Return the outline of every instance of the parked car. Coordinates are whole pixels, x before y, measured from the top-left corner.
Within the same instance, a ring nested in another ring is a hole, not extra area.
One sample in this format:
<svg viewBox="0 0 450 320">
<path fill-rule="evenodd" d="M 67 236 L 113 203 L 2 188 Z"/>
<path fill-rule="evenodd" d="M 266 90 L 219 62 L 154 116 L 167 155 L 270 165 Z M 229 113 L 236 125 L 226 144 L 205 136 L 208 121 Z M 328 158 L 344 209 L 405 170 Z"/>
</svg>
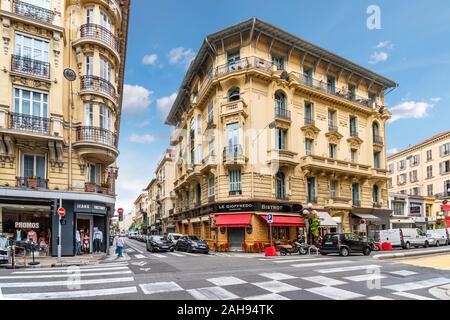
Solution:
<svg viewBox="0 0 450 320">
<path fill-rule="evenodd" d="M 172 242 L 162 236 L 154 235 L 153 236 L 149 236 L 146 243 L 146 249 L 147 251 L 156 252 L 161 252 L 174 251 L 175 248 Z"/>
<path fill-rule="evenodd" d="M 167 237 L 167 239 L 173 243 L 175 246 L 179 238 L 183 236 L 182 234 L 176 233 L 169 233 Z"/>
<path fill-rule="evenodd" d="M 370 255 L 372 250 L 370 245 L 368 241 L 362 238 L 355 234 L 349 233 L 331 233 L 325 235 L 322 240 L 320 251 L 321 255 L 326 255 L 332 253 L 338 253 L 342 256 L 347 256 L 353 253 L 361 253 L 365 255 Z"/>
<path fill-rule="evenodd" d="M 432 246 L 440 247 L 438 246 L 442 245 L 446 245 L 447 243 L 447 235 L 445 234 L 439 234 L 438 232 L 434 232 L 437 230 L 427 230 L 426 233 L 427 239 L 428 237 L 429 243 Z"/>
<path fill-rule="evenodd" d="M 196 252 L 201 252 L 207 254 L 209 253 L 209 248 L 208 244 L 199 237 L 194 235 L 183 235 L 178 239 L 175 247 L 177 251 Z"/>
<path fill-rule="evenodd" d="M 10 242 L 6 237 L 2 236 L 0 236 L 0 264 L 4 264 L 9 262 L 9 250 Z"/>
<path fill-rule="evenodd" d="M 450 245 L 450 228 L 443 228 L 439 229 L 429 230 L 445 238 L 445 242 L 439 242 L 440 245 Z"/>
<path fill-rule="evenodd" d="M 430 242 L 426 235 L 421 229 L 415 228 L 399 228 L 401 229 L 396 229 L 380 230 L 380 242 L 389 242 L 394 247 L 401 247 L 404 249 L 409 249 L 412 247 L 428 247 L 430 244 Z"/>
</svg>

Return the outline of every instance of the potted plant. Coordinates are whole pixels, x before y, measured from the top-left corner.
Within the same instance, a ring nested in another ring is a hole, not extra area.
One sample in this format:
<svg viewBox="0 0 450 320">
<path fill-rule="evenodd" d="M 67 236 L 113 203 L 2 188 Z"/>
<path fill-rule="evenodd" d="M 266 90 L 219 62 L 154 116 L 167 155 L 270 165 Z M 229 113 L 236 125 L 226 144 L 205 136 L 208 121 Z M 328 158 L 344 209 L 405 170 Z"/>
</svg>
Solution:
<svg viewBox="0 0 450 320">
<path fill-rule="evenodd" d="M 28 188 L 36 189 L 38 187 L 39 177 L 33 176 L 31 176 L 27 178 L 27 184 Z"/>
<path fill-rule="evenodd" d="M 107 194 L 109 190 L 110 186 L 111 185 L 107 182 L 103 182 L 100 187 L 100 193 L 102 193 Z"/>
<path fill-rule="evenodd" d="M 97 185 L 96 184 L 91 182 L 87 182 L 86 184 L 85 182 L 85 188 L 86 192 L 95 192 L 96 190 Z"/>
</svg>

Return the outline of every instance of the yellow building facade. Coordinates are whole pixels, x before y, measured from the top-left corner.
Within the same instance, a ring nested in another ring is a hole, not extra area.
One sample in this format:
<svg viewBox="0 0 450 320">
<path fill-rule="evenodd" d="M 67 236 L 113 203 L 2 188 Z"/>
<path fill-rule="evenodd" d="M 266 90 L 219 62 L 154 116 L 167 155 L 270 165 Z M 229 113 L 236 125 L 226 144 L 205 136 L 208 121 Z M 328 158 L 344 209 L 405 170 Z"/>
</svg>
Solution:
<svg viewBox="0 0 450 320">
<path fill-rule="evenodd" d="M 302 216 L 303 209 L 310 203 L 317 212 L 313 217 L 321 220 L 320 234 L 330 231 L 361 232 L 366 233 L 389 226 L 385 141 L 385 122 L 392 116 L 384 104 L 385 90 L 396 87 L 396 83 L 269 24 L 254 18 L 207 36 L 186 74 L 175 102 L 165 122 L 175 128 L 170 141 L 176 151 L 175 183 L 177 228 L 179 232 L 199 235 L 214 244 L 237 249 L 250 245 L 265 246 L 269 240 L 268 214 L 273 214 L 273 239 L 283 242 L 294 239 L 298 233 L 308 232 L 308 217 Z"/>
<path fill-rule="evenodd" d="M 63 225 L 62 255 L 74 255 L 73 240 L 77 230 L 89 235 L 92 243 L 94 230 L 101 230 L 103 234 L 103 251 L 106 251 L 106 237 L 109 230 L 109 218 L 114 211 L 115 197 L 115 182 L 118 172 L 115 162 L 119 154 L 118 145 L 130 2 L 113 0 L 33 0 L 2 0 L 0 4 L 0 33 L 2 37 L 0 64 L 2 71 L 0 77 L 0 231 L 21 240 L 27 238 L 26 234 L 35 232 L 42 237 L 42 244 L 48 247 L 47 254 L 55 255 L 58 222 L 55 210 L 62 205 L 66 210 L 67 224 Z M 16 228 L 33 222 L 37 228 Z"/>
</svg>

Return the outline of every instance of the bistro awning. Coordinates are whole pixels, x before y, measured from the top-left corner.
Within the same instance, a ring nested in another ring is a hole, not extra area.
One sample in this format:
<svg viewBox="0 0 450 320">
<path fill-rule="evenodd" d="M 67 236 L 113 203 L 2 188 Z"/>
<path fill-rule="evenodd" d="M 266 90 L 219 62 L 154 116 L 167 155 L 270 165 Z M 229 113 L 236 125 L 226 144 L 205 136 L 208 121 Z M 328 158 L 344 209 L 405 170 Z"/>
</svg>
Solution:
<svg viewBox="0 0 450 320">
<path fill-rule="evenodd" d="M 380 221 L 380 218 L 377 217 L 371 214 L 361 213 L 357 213 L 353 212 L 353 216 L 354 215 L 362 219 L 364 219 L 368 221 Z"/>
<path fill-rule="evenodd" d="M 444 211 L 450 211 L 450 204 L 442 204 L 441 206 L 441 210 Z"/>
<path fill-rule="evenodd" d="M 450 227 L 450 217 L 446 217 L 445 220 L 447 228 L 448 227 Z"/>
<path fill-rule="evenodd" d="M 293 216 L 273 215 L 273 220 L 272 225 L 275 226 L 301 226 L 301 227 L 305 226 L 304 219 L 300 217 Z M 263 219 L 267 221 L 267 215 L 262 215 Z"/>
<path fill-rule="evenodd" d="M 221 227 L 246 227 L 251 224 L 250 223 L 252 214 L 246 213 L 244 214 L 222 214 L 218 215 L 215 225 Z"/>
<path fill-rule="evenodd" d="M 317 211 L 317 215 L 320 221 L 320 227 L 337 227 L 337 223 L 336 222 L 327 212 L 323 211 Z"/>
</svg>

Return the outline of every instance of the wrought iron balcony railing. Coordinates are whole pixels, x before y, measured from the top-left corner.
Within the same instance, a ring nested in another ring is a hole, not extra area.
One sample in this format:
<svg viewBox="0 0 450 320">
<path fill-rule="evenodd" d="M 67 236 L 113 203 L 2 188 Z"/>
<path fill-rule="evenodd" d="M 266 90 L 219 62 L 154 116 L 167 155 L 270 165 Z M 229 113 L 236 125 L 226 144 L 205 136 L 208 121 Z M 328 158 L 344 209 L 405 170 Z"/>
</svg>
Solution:
<svg viewBox="0 0 450 320">
<path fill-rule="evenodd" d="M 47 62 L 32 59 L 27 57 L 12 55 L 11 64 L 11 71 L 14 72 L 27 75 L 39 77 L 47 79 L 50 79 L 50 64 Z"/>
<path fill-rule="evenodd" d="M 97 127 L 89 126 L 82 126 L 77 128 L 76 133 L 77 142 L 82 141 L 92 142 L 102 144 L 116 148 L 117 148 L 118 144 L 117 135 L 109 130 Z"/>
<path fill-rule="evenodd" d="M 350 136 L 353 137 L 358 137 L 358 132 L 355 130 L 351 130 L 350 132 Z"/>
<path fill-rule="evenodd" d="M 17 113 L 10 113 L 9 126 L 10 129 L 14 129 L 24 131 L 41 134 L 49 134 L 49 119 L 47 118 L 35 116 L 27 114 Z"/>
<path fill-rule="evenodd" d="M 374 135 L 373 138 L 373 143 L 378 144 L 383 144 L 383 137 L 378 135 Z"/>
<path fill-rule="evenodd" d="M 232 145 L 234 146 L 225 147 L 223 151 L 223 157 L 224 159 L 231 158 L 238 158 L 243 156 L 243 149 L 241 145 Z"/>
<path fill-rule="evenodd" d="M 42 7 L 38 6 L 25 2 L 17 0 L 13 0 L 13 11 L 17 14 L 31 19 L 48 23 L 52 23 L 54 15 L 53 11 Z"/>
<path fill-rule="evenodd" d="M 308 203 L 317 203 L 318 199 L 316 195 L 308 195 Z"/>
<path fill-rule="evenodd" d="M 116 91 L 113 85 L 108 81 L 102 78 L 97 76 L 88 75 L 86 76 L 82 76 L 81 79 L 81 90 L 88 90 L 103 93 L 109 96 L 110 96 L 115 102 L 117 98 L 116 95 Z"/>
<path fill-rule="evenodd" d="M 101 41 L 113 49 L 118 53 L 120 48 L 119 43 L 115 35 L 111 31 L 104 27 L 100 25 L 94 24 L 85 24 L 80 27 L 80 38 L 87 38 Z"/>
<path fill-rule="evenodd" d="M 278 118 L 280 118 L 291 121 L 291 115 L 290 111 L 285 109 L 286 108 L 275 107 L 275 116 Z"/>
<path fill-rule="evenodd" d="M 37 188 L 44 189 L 48 189 L 48 179 L 46 179 L 39 177 L 16 177 L 16 187 L 34 189 L 39 189 Z"/>
<path fill-rule="evenodd" d="M 315 125 L 315 121 L 311 118 L 306 118 L 308 117 L 304 118 L 304 124 L 307 125 L 313 125 L 313 126 Z"/>
<path fill-rule="evenodd" d="M 213 203 L 215 201 L 215 197 L 213 194 L 212 196 L 208 196 L 208 203 Z"/>
<path fill-rule="evenodd" d="M 357 199 L 352 199 L 352 205 L 355 207 L 361 207 L 361 201 Z"/>
<path fill-rule="evenodd" d="M 338 127 L 336 125 L 332 124 L 329 123 L 328 126 L 328 130 L 331 132 L 336 132 L 338 131 Z"/>
</svg>

